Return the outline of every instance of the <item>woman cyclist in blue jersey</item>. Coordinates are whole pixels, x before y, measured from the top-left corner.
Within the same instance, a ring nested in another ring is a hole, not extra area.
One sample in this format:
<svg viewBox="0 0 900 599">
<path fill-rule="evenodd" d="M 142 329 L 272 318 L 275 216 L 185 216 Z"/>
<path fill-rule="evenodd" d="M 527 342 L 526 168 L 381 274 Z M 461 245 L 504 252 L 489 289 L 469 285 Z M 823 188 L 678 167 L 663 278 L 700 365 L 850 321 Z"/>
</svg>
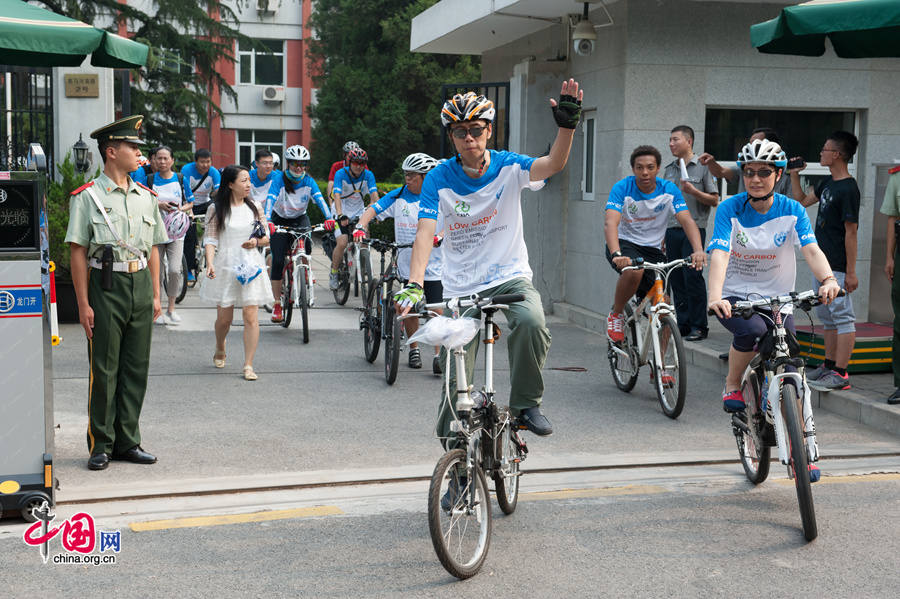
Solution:
<svg viewBox="0 0 900 599">
<path fill-rule="evenodd" d="M 748 143 L 740 152 L 737 163 L 740 168 L 746 190 L 724 201 L 717 210 L 713 235 L 707 251 L 711 252 L 709 282 L 708 307 L 715 312 L 721 322 L 734 336 L 729 355 L 729 365 L 723 396 L 724 409 L 729 412 L 744 411 L 745 403 L 740 386 L 742 375 L 755 353 L 755 344 L 767 331 L 767 322 L 758 313 L 748 320 L 731 314 L 731 301 L 787 294 L 794 291 L 796 270 L 795 245 L 799 245 L 804 257 L 817 280 L 823 281 L 818 293 L 825 303 L 830 303 L 841 290 L 827 260 L 817 243 L 806 212 L 800 204 L 787 196 L 773 192 L 777 180 L 783 176 L 787 162 L 785 154 L 779 145 L 763 138 Z M 795 333 L 793 318 L 789 313 L 792 305 L 782 308 L 786 328 Z"/>
<path fill-rule="evenodd" d="M 334 229 L 334 221 L 316 182 L 307 172 L 310 159 L 310 152 L 303 145 L 293 145 L 285 151 L 286 168 L 283 172 L 283 180 L 276 200 L 269 208 L 267 215 L 270 225 L 272 255 L 270 276 L 274 298 L 281 297 L 283 272 L 286 257 L 294 238 L 288 233 L 278 233 L 274 232 L 276 225 L 295 228 L 309 228 L 311 224 L 306 210 L 311 199 L 322 211 L 325 219 L 324 228 L 329 231 Z M 278 323 L 283 321 L 282 306 L 277 302 L 273 308 L 272 322 Z M 306 252 L 311 253 L 311 243 L 307 240 Z"/>
</svg>

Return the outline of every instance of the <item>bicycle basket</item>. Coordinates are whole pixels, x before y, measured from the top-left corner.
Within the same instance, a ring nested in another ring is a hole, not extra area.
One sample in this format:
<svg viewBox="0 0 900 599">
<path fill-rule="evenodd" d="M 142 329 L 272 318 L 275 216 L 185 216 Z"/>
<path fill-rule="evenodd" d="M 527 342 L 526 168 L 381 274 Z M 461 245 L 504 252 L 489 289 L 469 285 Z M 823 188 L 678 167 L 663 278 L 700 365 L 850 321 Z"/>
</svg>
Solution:
<svg viewBox="0 0 900 599">
<path fill-rule="evenodd" d="M 466 317 L 454 318 L 443 316 L 438 316 L 428 320 L 422 327 L 408 339 L 407 344 L 416 342 L 434 346 L 443 346 L 449 349 L 463 346 L 477 335 L 480 327 L 480 320 Z"/>
</svg>

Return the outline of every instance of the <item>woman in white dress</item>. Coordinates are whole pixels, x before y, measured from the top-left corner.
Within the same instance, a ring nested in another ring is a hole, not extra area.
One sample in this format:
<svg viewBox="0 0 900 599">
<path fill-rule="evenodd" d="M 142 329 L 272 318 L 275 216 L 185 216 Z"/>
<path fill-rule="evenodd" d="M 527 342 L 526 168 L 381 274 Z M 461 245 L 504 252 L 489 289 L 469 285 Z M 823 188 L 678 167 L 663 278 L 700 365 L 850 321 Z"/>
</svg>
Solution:
<svg viewBox="0 0 900 599">
<path fill-rule="evenodd" d="M 269 244 L 268 230 L 264 210 L 250 198 L 251 185 L 249 173 L 246 168 L 238 165 L 230 165 L 223 170 L 219 190 L 206 215 L 205 244 L 207 275 L 200 291 L 201 298 L 217 304 L 217 317 L 215 325 L 216 345 L 213 361 L 216 368 L 224 368 L 226 359 L 225 346 L 226 337 L 232 323 L 234 306 L 242 307 L 244 328 L 243 334 L 244 356 L 243 376 L 247 380 L 258 380 L 252 364 L 259 338 L 258 305 L 274 302 L 264 260 L 257 248 Z M 236 277 L 240 273 L 244 279 L 258 270 L 254 278 L 243 283 Z M 253 226 L 257 220 L 262 224 L 261 228 Z M 258 230 L 261 237 L 253 236 L 254 230 Z"/>
</svg>

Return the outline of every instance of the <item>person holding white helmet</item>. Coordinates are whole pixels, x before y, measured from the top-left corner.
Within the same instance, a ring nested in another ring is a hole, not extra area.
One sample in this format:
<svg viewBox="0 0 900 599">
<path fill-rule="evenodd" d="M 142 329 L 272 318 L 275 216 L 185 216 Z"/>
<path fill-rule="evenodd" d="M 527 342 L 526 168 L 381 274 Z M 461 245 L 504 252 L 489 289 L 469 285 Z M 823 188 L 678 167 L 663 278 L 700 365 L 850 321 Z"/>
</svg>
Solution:
<svg viewBox="0 0 900 599">
<path fill-rule="evenodd" d="M 324 226 L 327 231 L 334 230 L 334 221 L 316 182 L 307 172 L 310 156 L 308 149 L 301 145 L 293 145 L 285 151 L 286 168 L 283 172 L 283 179 L 278 196 L 273 205 L 267 206 L 267 214 L 270 229 L 272 260 L 270 276 L 274 298 L 281 298 L 282 282 L 285 259 L 294 239 L 289 233 L 274 233 L 275 226 L 282 226 L 294 228 L 309 228 L 311 224 L 306 210 L 311 199 L 321 210 L 325 219 Z M 282 322 L 283 318 L 281 303 L 275 303 L 272 315 L 272 322 Z M 307 239 L 306 253 L 311 253 L 311 245 Z"/>
<path fill-rule="evenodd" d="M 740 384 L 742 374 L 754 355 L 755 342 L 767 332 L 767 322 L 758 313 L 748 320 L 731 314 L 731 302 L 748 299 L 751 294 L 755 297 L 781 295 L 794 291 L 796 270 L 795 246 L 799 246 L 812 272 L 822 284 L 819 290 L 820 297 L 827 305 L 835 298 L 840 288 L 825 256 L 818 244 L 805 209 L 793 199 L 774 191 L 776 183 L 784 174 L 787 162 L 785 154 L 779 145 L 766 139 L 757 139 L 744 146 L 737 158 L 746 191 L 726 199 L 717 209 L 713 234 L 707 250 L 710 254 L 708 308 L 714 311 L 721 322 L 733 335 L 723 396 L 723 408 L 729 412 L 739 412 L 746 407 Z M 788 313 L 784 321 L 786 328 L 795 333 L 793 318 Z"/>
<path fill-rule="evenodd" d="M 353 234 L 354 240 L 363 240 L 368 234 L 368 225 L 374 217 L 379 219 L 394 218 L 394 233 L 395 241 L 400 244 L 412 243 L 415 239 L 418 224 L 419 206 L 419 196 L 426 174 L 439 164 L 436 159 L 425 153 L 416 153 L 408 155 L 402 164 L 405 183 L 402 187 L 393 190 L 365 209 Z M 429 258 L 424 277 L 423 285 L 426 302 L 431 303 L 441 302 L 443 295 L 441 280 L 442 250 L 436 245 Z M 409 279 L 412 248 L 406 248 L 399 251 L 398 258 L 398 275 L 405 281 Z M 408 361 L 410 368 L 418 369 L 422 367 L 421 353 L 417 343 L 411 343 Z M 418 319 L 410 318 L 403 321 L 408 339 L 418 328 L 419 324 Z M 439 355 L 437 347 L 432 362 L 432 366 L 434 374 L 441 374 Z M 442 220 L 439 215 L 436 231 L 443 231 Z M 435 244 L 439 243 L 436 237 Z"/>
<path fill-rule="evenodd" d="M 443 243 L 442 285 L 445 297 L 461 297 L 475 293 L 487 297 L 508 293 L 522 293 L 526 300 L 511 304 L 506 312 L 510 333 L 508 340 L 510 371 L 509 408 L 520 423 L 537 435 L 550 435 L 554 429 L 540 408 L 545 389 L 541 371 L 550 347 L 550 333 L 546 325 L 541 297 L 531 282 L 532 273 L 524 238 L 521 191 L 561 171 L 567 163 L 575 130 L 580 119 L 583 94 L 574 78 L 562 82 L 559 100 L 548 101 L 558 130 L 548 155 L 535 158 L 507 151 L 486 150 L 496 112 L 493 102 L 477 93 L 457 94 L 444 103 L 441 112 L 442 123 L 457 153 L 456 158 L 443 162 L 428 173 L 422 186 L 417 234 L 412 254 L 409 282 L 395 298 L 404 314 L 421 302 L 424 296 L 423 285 L 439 214 L 443 214 L 446 233 Z M 455 407 L 442 398 L 436 433 L 446 448 L 456 447 L 457 437 L 450 427 Z M 473 373 L 479 344 L 477 336 L 466 348 L 466 368 L 468 376 Z M 450 387 L 455 388 L 455 365 L 451 364 Z"/>
</svg>

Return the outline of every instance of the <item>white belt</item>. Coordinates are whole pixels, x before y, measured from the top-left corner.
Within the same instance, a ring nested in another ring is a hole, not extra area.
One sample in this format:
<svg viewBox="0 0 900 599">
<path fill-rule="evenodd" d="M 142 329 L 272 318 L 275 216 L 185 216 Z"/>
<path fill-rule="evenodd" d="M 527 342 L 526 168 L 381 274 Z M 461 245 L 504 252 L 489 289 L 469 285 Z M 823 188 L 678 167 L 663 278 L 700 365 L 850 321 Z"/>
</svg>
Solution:
<svg viewBox="0 0 900 599">
<path fill-rule="evenodd" d="M 147 267 L 148 263 L 145 257 L 137 259 L 120 262 L 112 262 L 112 270 L 116 272 L 120 272 L 135 273 Z M 96 269 L 102 269 L 103 267 L 101 260 L 94 258 L 90 258 L 90 266 Z"/>
</svg>

